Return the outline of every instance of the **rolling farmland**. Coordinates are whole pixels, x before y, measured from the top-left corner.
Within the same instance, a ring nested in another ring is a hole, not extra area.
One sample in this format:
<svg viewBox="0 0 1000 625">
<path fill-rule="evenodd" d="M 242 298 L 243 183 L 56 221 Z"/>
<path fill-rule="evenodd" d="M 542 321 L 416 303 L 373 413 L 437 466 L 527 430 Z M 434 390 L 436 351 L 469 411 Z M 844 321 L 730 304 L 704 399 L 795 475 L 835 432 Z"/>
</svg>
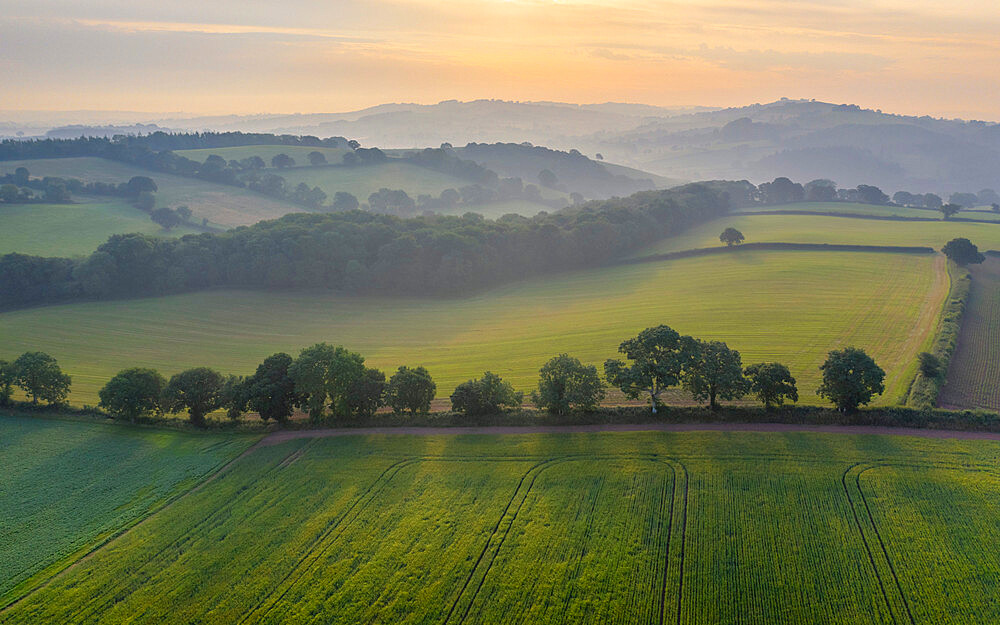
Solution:
<svg viewBox="0 0 1000 625">
<path fill-rule="evenodd" d="M 96 403 L 96 392 L 116 371 L 129 366 L 153 367 L 168 375 L 192 366 L 212 366 L 224 372 L 249 374 L 267 355 L 281 350 L 293 353 L 319 340 L 344 345 L 363 354 L 370 364 L 389 370 L 401 364 L 426 366 L 438 383 L 438 395 L 446 397 L 455 385 L 486 370 L 495 371 L 525 391 L 535 386 L 538 368 L 554 355 L 565 351 L 595 365 L 614 355 L 620 342 L 646 327 L 665 323 L 686 334 L 725 341 L 743 354 L 744 362 L 779 360 L 788 364 L 797 379 L 803 403 L 817 403 L 818 368 L 830 349 L 851 345 L 863 346 L 887 372 L 886 391 L 879 403 L 894 404 L 904 392 L 915 369 L 914 357 L 928 342 L 948 288 L 942 256 L 846 252 L 744 251 L 716 256 L 595 269 L 544 277 L 457 299 L 351 297 L 312 292 L 208 292 L 127 301 L 76 303 L 0 314 L 3 339 L 0 358 L 11 358 L 29 349 L 50 352 L 74 379 L 72 403 Z"/>
<path fill-rule="evenodd" d="M 150 220 L 149 215 L 119 199 L 95 198 L 91 202 L 68 204 L 28 204 L 6 205 L 0 208 L 0 255 L 14 252 L 24 254 L 44 256 L 78 256 L 90 254 L 113 234 L 139 232 L 155 236 L 174 237 L 196 232 L 191 228 L 182 226 L 166 231 Z"/>
<path fill-rule="evenodd" d="M 958 343 L 950 364 L 946 380 L 938 403 L 943 406 L 1000 410 L 1000 259 L 989 256 L 984 264 L 970 266 L 972 281 L 969 299 L 962 320 Z"/>
<path fill-rule="evenodd" d="M 193 213 L 193 219 L 199 222 L 206 217 L 211 223 L 226 227 L 252 224 L 265 219 L 273 219 L 289 213 L 305 211 L 301 206 L 276 200 L 245 189 L 143 169 L 129 164 L 93 157 L 79 157 L 13 161 L 0 161 L 0 173 L 10 173 L 20 166 L 27 166 L 32 177 L 54 176 L 92 181 L 122 183 L 134 176 L 149 176 L 157 183 L 156 205 L 174 207 L 187 204 Z"/>
<path fill-rule="evenodd" d="M 30 588 L 37 579 L 79 557 L 125 526 L 130 525 L 184 490 L 189 489 L 249 446 L 253 439 L 239 436 L 196 435 L 1 415 L 0 426 L 0 506 L 0 599 L 9 599 L 16 588 Z"/>
<path fill-rule="evenodd" d="M 797 212 L 820 213 L 835 213 L 864 216 L 895 217 L 905 217 L 925 219 L 942 219 L 940 211 L 932 209 L 894 206 L 876 205 L 842 202 L 802 202 L 797 203 L 778 205 L 758 205 L 736 208 L 734 212 L 754 213 L 759 212 Z M 982 220 L 993 222 L 1000 222 L 1000 214 L 989 210 L 981 209 L 963 209 L 954 218 Z"/>
<path fill-rule="evenodd" d="M 342 162 L 343 155 L 351 150 L 338 148 L 276 145 L 250 145 L 219 148 L 204 148 L 173 151 L 178 155 L 201 162 L 212 155 L 218 155 L 227 161 L 234 160 L 240 160 L 254 156 L 261 157 L 270 168 L 272 158 L 279 154 L 285 154 L 295 159 L 297 167 L 309 165 L 308 155 L 315 151 L 319 152 L 324 155 L 329 163 L 338 164 Z"/>
<path fill-rule="evenodd" d="M 727 227 L 733 227 L 745 234 L 747 243 L 772 242 L 890 246 L 926 246 L 938 249 L 955 237 L 967 237 L 982 250 L 1000 249 L 1000 225 L 950 221 L 928 222 L 885 221 L 823 216 L 792 215 L 743 215 L 735 214 L 699 225 L 677 236 L 665 239 L 636 252 L 633 256 L 637 257 L 674 252 L 690 249 L 722 246 L 718 236 Z"/>
<path fill-rule="evenodd" d="M 294 440 L 255 449 L 219 477 L 128 532 L 0 614 L 0 623 L 149 623 L 162 621 L 252 623 L 633 623 L 887 624 L 992 622 L 1000 618 L 992 592 L 1000 569 L 992 556 L 1000 546 L 1000 517 L 992 503 L 1000 493 L 995 479 L 997 442 L 838 434 L 722 432 L 636 433 L 493 436 L 351 437 Z"/>
</svg>

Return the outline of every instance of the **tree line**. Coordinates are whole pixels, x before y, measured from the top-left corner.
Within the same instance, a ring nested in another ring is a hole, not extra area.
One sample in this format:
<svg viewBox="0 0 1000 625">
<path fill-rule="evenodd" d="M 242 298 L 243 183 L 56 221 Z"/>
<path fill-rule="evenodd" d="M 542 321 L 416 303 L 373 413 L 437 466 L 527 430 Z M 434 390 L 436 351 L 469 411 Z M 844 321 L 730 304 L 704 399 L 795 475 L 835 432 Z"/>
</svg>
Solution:
<svg viewBox="0 0 1000 625">
<path fill-rule="evenodd" d="M 343 347 L 320 342 L 302 350 L 296 359 L 284 352 L 268 356 L 250 376 L 226 376 L 208 367 L 190 368 L 168 379 L 152 368 L 131 368 L 120 371 L 99 391 L 100 404 L 112 417 L 134 421 L 143 417 L 185 412 L 193 426 L 204 427 L 207 415 L 221 409 L 234 421 L 247 412 L 256 412 L 263 421 L 285 422 L 300 408 L 313 422 L 369 417 L 386 405 L 398 413 L 428 413 L 437 387 L 426 368 L 401 366 L 388 379 L 382 371 L 366 366 L 364 357 Z M 608 384 L 631 399 L 648 398 L 653 414 L 659 409 L 662 392 L 680 386 L 692 397 L 716 411 L 720 400 L 738 400 L 750 393 L 768 409 L 799 400 L 796 381 L 785 364 L 766 362 L 743 366 L 740 353 L 719 341 L 702 341 L 662 325 L 646 329 L 618 346 L 622 359 L 607 359 L 602 380 L 597 368 L 565 353 L 552 358 L 539 370 L 539 381 L 530 398 L 537 408 L 559 415 L 596 409 L 605 398 Z M 884 391 L 884 371 L 860 348 L 831 351 L 821 368 L 823 380 L 817 392 L 844 412 L 854 411 Z M 22 388 L 33 403 L 64 404 L 72 382 L 49 354 L 28 351 L 11 363 L 0 360 L 0 405 L 9 405 L 14 387 Z M 459 384 L 450 397 L 452 410 L 470 416 L 493 414 L 520 408 L 525 397 L 497 374 L 487 371 L 483 376 Z M 921 354 L 920 368 L 931 366 Z"/>
<path fill-rule="evenodd" d="M 0 257 L 0 308 L 83 298 L 107 298 L 155 295 L 214 288 L 277 288 L 320 287 L 355 293 L 455 294 L 531 275 L 594 265 L 728 212 L 727 195 L 707 185 L 691 184 L 669 190 L 644 192 L 624 198 L 593 202 L 529 218 L 512 215 L 493 221 L 472 213 L 461 216 L 421 216 L 407 219 L 361 211 L 319 214 L 298 213 L 221 233 L 194 234 L 168 240 L 139 234 L 114 235 L 86 259 L 43 258 L 11 253 Z"/>
</svg>

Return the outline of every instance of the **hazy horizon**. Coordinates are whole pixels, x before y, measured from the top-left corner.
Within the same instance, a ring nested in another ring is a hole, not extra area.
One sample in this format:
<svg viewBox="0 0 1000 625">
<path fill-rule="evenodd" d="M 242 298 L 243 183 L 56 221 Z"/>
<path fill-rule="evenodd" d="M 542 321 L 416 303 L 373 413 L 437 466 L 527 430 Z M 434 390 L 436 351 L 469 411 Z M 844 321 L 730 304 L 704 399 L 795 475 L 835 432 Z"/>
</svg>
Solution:
<svg viewBox="0 0 1000 625">
<path fill-rule="evenodd" d="M 810 98 L 906 114 L 983 119 L 1000 119 L 1000 102 L 994 97 L 1000 18 L 991 2 L 975 0 L 954 8 L 925 0 L 864 2 L 713 1 L 671 2 L 626 1 L 460 0 L 445 4 L 419 0 L 341 0 L 332 3 L 292 0 L 283 4 L 181 1 L 165 5 L 99 0 L 83 6 L 63 0 L 9 0 L 0 21 L 0 77 L 7 88 L 3 110 L 127 111 L 199 115 L 353 111 L 388 102 L 436 103 L 447 99 L 576 102 L 632 102 L 663 106 L 736 106 L 785 98 Z"/>
</svg>

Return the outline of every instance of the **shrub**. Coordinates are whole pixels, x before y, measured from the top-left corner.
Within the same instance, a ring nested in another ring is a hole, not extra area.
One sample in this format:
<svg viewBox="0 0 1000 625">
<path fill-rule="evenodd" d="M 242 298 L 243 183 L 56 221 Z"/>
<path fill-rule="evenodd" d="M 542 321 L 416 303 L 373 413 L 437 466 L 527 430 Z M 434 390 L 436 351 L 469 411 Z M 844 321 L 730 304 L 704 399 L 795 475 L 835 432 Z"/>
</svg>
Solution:
<svg viewBox="0 0 1000 625">
<path fill-rule="evenodd" d="M 500 413 L 508 409 L 514 409 L 519 407 L 523 400 L 523 393 L 515 392 L 511 384 L 502 380 L 497 374 L 487 371 L 481 379 L 469 380 L 459 385 L 451 396 L 452 409 L 457 412 L 461 412 L 469 416 Z"/>
</svg>

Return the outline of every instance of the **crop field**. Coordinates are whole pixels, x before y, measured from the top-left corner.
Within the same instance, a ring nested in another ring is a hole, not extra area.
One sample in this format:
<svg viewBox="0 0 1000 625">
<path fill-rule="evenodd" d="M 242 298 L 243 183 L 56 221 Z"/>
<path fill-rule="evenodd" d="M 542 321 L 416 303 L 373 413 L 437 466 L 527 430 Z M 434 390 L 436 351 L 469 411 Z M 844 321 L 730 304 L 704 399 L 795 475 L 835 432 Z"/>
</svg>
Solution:
<svg viewBox="0 0 1000 625">
<path fill-rule="evenodd" d="M 841 623 L 846 624 L 985 623 L 1000 620 L 1000 605 L 993 599 L 1000 568 L 994 554 L 1000 547 L 996 442 L 865 435 L 731 432 L 637 433 L 356 437 L 293 440 L 256 448 L 202 488 L 183 497 L 0 613 L 0 623 L 147 623 L 168 622 L 285 623 L 495 623 L 760 624 Z"/>
<path fill-rule="evenodd" d="M 0 558 L 0 604 L 65 564 L 76 559 L 125 526 L 135 522 L 182 491 L 187 490 L 247 448 L 254 439 L 240 436 L 195 435 L 93 424 L 65 422 L 0 414 Z"/>
<path fill-rule="evenodd" d="M 25 204 L 3 205 L 0 209 L 0 255 L 13 252 L 44 256 L 77 256 L 90 254 L 112 234 L 138 232 L 156 236 L 175 237 L 197 231 L 183 226 L 166 231 L 150 220 L 149 215 L 121 200 L 101 198 L 83 198 L 88 201 L 72 204 Z"/>
<path fill-rule="evenodd" d="M 296 162 L 296 167 L 309 165 L 308 155 L 312 152 L 317 151 L 323 154 L 329 163 L 334 164 L 342 163 L 343 155 L 351 150 L 338 148 L 270 145 L 251 145 L 234 147 L 179 150 L 173 151 L 179 155 L 196 161 L 203 162 L 211 155 L 217 155 L 227 160 L 240 160 L 254 156 L 260 156 L 270 168 L 272 158 L 279 154 L 285 154 L 293 158 Z"/>
<path fill-rule="evenodd" d="M 542 277 L 457 299 L 352 297 L 312 292 L 208 292 L 127 301 L 75 303 L 0 314 L 0 358 L 12 358 L 29 349 L 50 352 L 73 377 L 73 404 L 95 404 L 97 390 L 120 369 L 134 366 L 153 367 L 168 375 L 192 366 L 211 366 L 228 373 L 249 374 L 268 355 L 281 350 L 294 354 L 319 340 L 343 345 L 364 355 L 370 364 L 391 371 L 401 364 L 426 366 L 437 382 L 439 397 L 446 397 L 458 383 L 491 369 L 526 391 L 536 385 L 539 366 L 562 351 L 597 365 L 616 355 L 619 342 L 650 326 L 662 323 L 701 338 L 722 340 L 742 352 L 745 363 L 774 359 L 786 363 L 798 380 L 803 403 L 817 403 L 818 367 L 831 349 L 852 345 L 864 347 L 887 372 L 887 390 L 880 403 L 894 404 L 905 391 L 915 370 L 914 356 L 926 347 L 948 288 L 942 256 L 844 252 L 744 251 L 714 256 L 604 268 Z"/>
<path fill-rule="evenodd" d="M 982 250 L 1000 249 L 1000 225 L 951 221 L 929 222 L 883 221 L 840 217 L 797 215 L 741 215 L 737 214 L 711 221 L 688 230 L 679 235 L 662 240 L 635 253 L 636 257 L 700 248 L 723 246 L 718 237 L 726 227 L 733 227 L 745 234 L 746 242 L 776 242 L 889 246 L 926 246 L 940 249 L 948 241 L 957 237 L 967 237 Z"/>
<path fill-rule="evenodd" d="M 769 206 L 751 206 L 734 209 L 734 212 L 791 211 L 819 212 L 879 216 L 916 217 L 920 218 L 941 219 L 940 211 L 933 209 L 876 205 L 841 202 L 803 202 L 797 203 Z M 954 217 L 1000 222 L 1000 213 L 979 209 L 961 211 Z"/>
<path fill-rule="evenodd" d="M 206 217 L 212 224 L 228 227 L 252 224 L 265 219 L 273 219 L 292 212 L 304 212 L 303 207 L 269 198 L 245 189 L 184 177 L 146 170 L 124 163 L 93 157 L 46 159 L 19 161 L 0 161 L 0 173 L 11 173 L 19 166 L 27 167 L 32 177 L 56 176 L 79 179 L 83 181 L 126 182 L 133 176 L 148 176 L 156 182 L 159 190 L 155 193 L 157 206 L 174 207 L 185 204 L 193 211 L 193 219 L 199 221 Z"/>
<path fill-rule="evenodd" d="M 962 320 L 958 343 L 947 373 L 946 381 L 938 401 L 941 406 L 1000 410 L 1000 259 L 988 256 L 986 262 L 981 265 L 971 265 L 972 282 L 968 303 Z"/>
</svg>

